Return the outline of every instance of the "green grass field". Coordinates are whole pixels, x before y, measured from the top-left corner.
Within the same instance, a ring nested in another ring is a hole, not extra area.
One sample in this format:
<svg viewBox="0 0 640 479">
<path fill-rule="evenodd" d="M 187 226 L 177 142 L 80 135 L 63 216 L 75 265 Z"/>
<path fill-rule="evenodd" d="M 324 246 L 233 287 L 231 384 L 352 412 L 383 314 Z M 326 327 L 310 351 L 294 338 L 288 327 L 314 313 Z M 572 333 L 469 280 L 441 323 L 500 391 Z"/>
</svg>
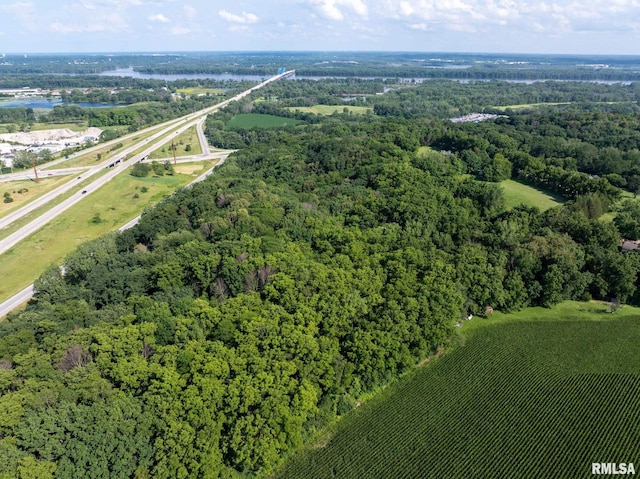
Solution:
<svg viewBox="0 0 640 479">
<path fill-rule="evenodd" d="M 31 283 L 50 265 L 58 263 L 79 245 L 87 241 L 94 239 L 107 232 L 116 229 L 140 213 L 146 208 L 156 203 L 179 187 L 189 183 L 197 172 L 192 171 L 187 174 L 178 174 L 174 176 L 134 178 L 125 171 L 83 201 L 73 207 L 32 235 L 0 256 L 0 270 L 4 273 L 3 280 L 0 284 L 0 301 L 6 299 Z M 142 187 L 146 187 L 149 191 L 142 193 Z M 206 166 L 201 166 L 199 171 L 203 171 Z M 94 221 L 97 214 L 100 221 Z"/>
<path fill-rule="evenodd" d="M 332 436 L 326 436 L 290 460 L 275 478 L 321 478 L 414 478 L 452 479 L 483 478 L 591 478 L 591 462 L 637 462 L 640 455 L 640 357 L 637 353 L 640 339 L 640 309 L 627 307 L 610 314 L 606 305 L 595 303 L 567 303 L 551 310 L 533 309 L 510 315 L 497 315 L 489 320 L 473 319 L 477 326 L 461 331 L 461 344 L 407 376 L 343 419 Z"/>
<path fill-rule="evenodd" d="M 272 128 L 288 126 L 294 126 L 301 123 L 301 121 L 294 119 L 265 114 L 255 114 L 249 113 L 247 114 L 240 114 L 236 115 L 227 123 L 227 127 L 233 129 L 265 128 Z"/>
<path fill-rule="evenodd" d="M 294 111 L 298 111 L 315 114 L 326 115 L 330 115 L 337 112 L 340 113 L 344 112 L 346 109 L 349 113 L 363 115 L 369 113 L 367 112 L 373 113 L 373 108 L 371 107 L 354 106 L 348 105 L 341 106 L 331 105 L 316 105 L 309 107 L 290 107 L 287 109 Z"/>
<path fill-rule="evenodd" d="M 182 88 L 176 89 L 177 93 L 183 93 L 190 96 L 206 95 L 206 94 L 218 96 L 226 94 L 225 90 L 212 88 L 198 87 L 185 87 L 187 88 Z"/>
<path fill-rule="evenodd" d="M 10 203 L 0 202 L 0 218 L 4 217 L 59 186 L 69 180 L 69 176 L 61 176 L 51 177 L 43 176 L 37 184 L 34 180 L 21 180 L 6 182 L 0 182 L 0 196 L 8 192 L 14 201 Z"/>
<path fill-rule="evenodd" d="M 504 111 L 508 109 L 515 110 L 522 109 L 526 109 L 539 107 L 546 106 L 550 106 L 567 105 L 572 103 L 570 102 L 548 102 L 550 103 L 540 102 L 542 103 L 518 104 L 502 106 L 494 106 L 493 108 Z"/>
<path fill-rule="evenodd" d="M 565 199 L 558 195 L 514 180 L 506 180 L 499 183 L 503 187 L 505 200 L 507 208 L 512 208 L 522 204 L 528 206 L 535 206 L 544 211 L 560 204 L 564 203 Z"/>
<path fill-rule="evenodd" d="M 202 153 L 202 148 L 197 133 L 196 125 L 195 126 L 185 131 L 176 137 L 173 142 L 176 148 L 176 157 L 195 155 L 198 155 Z M 164 159 L 173 157 L 172 146 L 172 142 L 167 142 L 149 155 L 149 159 Z M 187 145 L 190 145 L 190 151 L 186 150 Z"/>
</svg>

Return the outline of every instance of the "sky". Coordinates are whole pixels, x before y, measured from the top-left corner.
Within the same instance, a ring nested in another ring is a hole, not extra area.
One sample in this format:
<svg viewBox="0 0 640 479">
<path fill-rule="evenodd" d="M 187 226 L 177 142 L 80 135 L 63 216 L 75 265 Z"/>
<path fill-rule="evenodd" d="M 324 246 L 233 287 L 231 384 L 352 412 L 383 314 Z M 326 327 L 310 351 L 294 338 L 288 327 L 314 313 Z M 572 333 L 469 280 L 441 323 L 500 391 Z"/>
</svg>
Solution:
<svg viewBox="0 0 640 479">
<path fill-rule="evenodd" d="M 640 0 L 277 0 L 0 0 L 0 53 L 218 51 L 389 51 L 518 53 L 640 54 Z"/>
</svg>

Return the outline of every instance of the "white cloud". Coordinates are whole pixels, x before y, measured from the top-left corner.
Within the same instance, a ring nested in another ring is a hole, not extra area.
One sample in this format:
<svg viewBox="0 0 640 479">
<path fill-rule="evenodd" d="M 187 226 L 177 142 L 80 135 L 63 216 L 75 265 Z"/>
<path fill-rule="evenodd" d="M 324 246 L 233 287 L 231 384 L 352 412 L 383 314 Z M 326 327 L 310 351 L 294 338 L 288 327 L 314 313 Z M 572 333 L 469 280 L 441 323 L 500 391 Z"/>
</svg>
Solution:
<svg viewBox="0 0 640 479">
<path fill-rule="evenodd" d="M 189 28 L 181 26 L 182 25 L 175 25 L 170 29 L 170 33 L 177 36 L 180 35 L 185 35 L 191 33 L 191 31 Z"/>
<path fill-rule="evenodd" d="M 109 31 L 117 31 L 108 25 L 96 23 L 79 25 L 77 24 L 64 24 L 60 22 L 53 22 L 50 26 L 51 31 L 57 33 L 67 34 L 76 33 L 93 33 Z"/>
<path fill-rule="evenodd" d="M 149 15 L 148 19 L 153 22 L 165 23 L 169 23 L 170 21 L 165 15 L 161 14 L 155 14 L 150 16 Z"/>
<path fill-rule="evenodd" d="M 233 23 L 248 24 L 252 24 L 258 22 L 259 18 L 255 14 L 246 12 L 242 12 L 241 16 L 229 12 L 225 10 L 219 10 L 219 16 L 224 19 L 228 21 Z"/>
<path fill-rule="evenodd" d="M 310 0 L 311 4 L 314 5 L 319 14 L 325 18 L 332 20 L 344 20 L 344 15 L 342 11 L 339 7 L 343 7 L 351 10 L 358 15 L 364 17 L 368 16 L 368 6 L 361 0 Z"/>
<path fill-rule="evenodd" d="M 96 19 L 92 22 L 82 23 L 64 23 L 59 21 L 51 22 L 49 27 L 51 32 L 64 34 L 81 33 L 119 32 L 129 29 L 128 23 L 118 13 L 111 13 Z"/>
<path fill-rule="evenodd" d="M 197 13 L 196 9 L 193 7 L 189 5 L 184 5 L 183 9 L 187 17 L 190 18 L 190 19 L 195 17 Z"/>
<path fill-rule="evenodd" d="M 455 31 L 482 31 L 497 26 L 513 29 L 514 34 L 525 31 L 534 32 L 547 31 L 556 33 L 580 31 L 605 31 L 618 32 L 623 29 L 638 30 L 640 14 L 640 0 L 402 0 L 378 0 L 378 8 L 371 9 L 384 18 L 405 20 L 410 28 L 415 29 L 415 25 L 426 24 L 440 25 L 439 28 Z M 310 0 L 317 4 L 339 6 L 339 0 Z"/>
<path fill-rule="evenodd" d="M 414 30 L 427 31 L 428 29 L 427 25 L 424 23 L 417 23 L 413 24 L 410 24 L 409 27 Z"/>
</svg>

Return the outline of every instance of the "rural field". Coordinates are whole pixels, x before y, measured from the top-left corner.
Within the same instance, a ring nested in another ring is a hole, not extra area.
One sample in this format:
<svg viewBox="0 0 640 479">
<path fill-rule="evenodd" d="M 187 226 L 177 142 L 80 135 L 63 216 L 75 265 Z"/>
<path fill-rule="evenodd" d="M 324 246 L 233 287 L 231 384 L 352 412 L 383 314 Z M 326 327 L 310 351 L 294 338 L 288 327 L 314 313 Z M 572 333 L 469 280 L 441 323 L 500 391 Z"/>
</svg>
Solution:
<svg viewBox="0 0 640 479">
<path fill-rule="evenodd" d="M 510 209 L 518 205 L 533 206 L 537 207 L 543 211 L 563 203 L 565 200 L 559 195 L 513 180 L 507 180 L 500 182 L 504 191 L 505 205 Z"/>
<path fill-rule="evenodd" d="M 323 439 L 294 458 L 274 478 L 434 478 L 591 478 L 591 462 L 637 462 L 640 455 L 640 356 L 636 351 L 640 338 L 640 310 L 629 306 L 610 314 L 606 305 L 593 303 L 566 303 L 553 310 L 534 309 L 486 320 L 476 318 L 463 325 L 460 344 L 441 357 L 418 369 L 340 422 L 334 435 Z"/>
<path fill-rule="evenodd" d="M 289 110 L 299 111 L 307 113 L 326 115 L 330 115 L 334 113 L 341 113 L 346 110 L 350 113 L 363 115 L 369 112 L 373 114 L 373 108 L 369 107 L 345 105 L 344 106 L 330 105 L 315 105 L 310 107 L 288 107 Z"/>
</svg>

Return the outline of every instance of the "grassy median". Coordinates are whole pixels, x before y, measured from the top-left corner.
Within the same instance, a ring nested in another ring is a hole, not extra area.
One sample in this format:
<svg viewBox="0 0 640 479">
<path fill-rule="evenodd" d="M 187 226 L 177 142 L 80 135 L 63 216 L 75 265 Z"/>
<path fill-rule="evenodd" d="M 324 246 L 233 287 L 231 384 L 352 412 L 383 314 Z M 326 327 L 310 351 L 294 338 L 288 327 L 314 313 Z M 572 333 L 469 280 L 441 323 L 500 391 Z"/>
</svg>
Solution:
<svg viewBox="0 0 640 479">
<path fill-rule="evenodd" d="M 178 188 L 185 185 L 214 164 L 213 162 L 200 162 L 198 168 L 194 166 L 185 174 L 178 172 L 173 176 L 136 178 L 124 172 L 82 201 L 0 256 L 0 269 L 4 274 L 3 280 L 0 284 L 0 301 L 4 301 L 37 279 L 44 270 L 52 264 L 60 264 L 66 255 L 83 243 L 96 238 L 105 233 L 116 229 L 141 213 L 144 209 L 155 204 Z"/>
</svg>

